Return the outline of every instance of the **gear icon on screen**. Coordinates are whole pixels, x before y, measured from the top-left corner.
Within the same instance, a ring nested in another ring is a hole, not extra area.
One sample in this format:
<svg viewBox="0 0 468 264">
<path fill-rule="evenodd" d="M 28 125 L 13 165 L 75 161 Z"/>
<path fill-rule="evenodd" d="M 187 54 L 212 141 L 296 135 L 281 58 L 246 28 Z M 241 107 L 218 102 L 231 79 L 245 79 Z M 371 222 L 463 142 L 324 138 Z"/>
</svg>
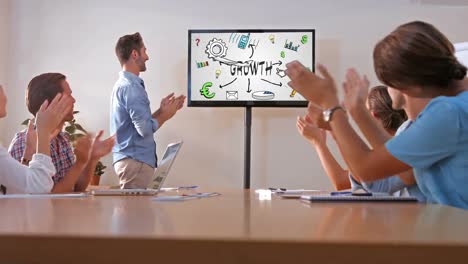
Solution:
<svg viewBox="0 0 468 264">
<path fill-rule="evenodd" d="M 207 57 L 215 60 L 218 58 L 224 58 L 227 54 L 228 47 L 227 47 L 225 41 L 224 43 L 221 39 L 213 38 L 208 44 L 206 48 L 205 53 L 209 56 Z"/>
</svg>

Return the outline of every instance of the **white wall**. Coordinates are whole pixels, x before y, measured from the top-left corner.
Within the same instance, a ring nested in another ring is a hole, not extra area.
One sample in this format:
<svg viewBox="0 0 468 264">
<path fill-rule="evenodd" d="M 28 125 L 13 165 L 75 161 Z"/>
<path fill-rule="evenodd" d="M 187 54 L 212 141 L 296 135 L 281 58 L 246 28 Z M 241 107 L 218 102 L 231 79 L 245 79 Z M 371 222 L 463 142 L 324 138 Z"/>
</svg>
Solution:
<svg viewBox="0 0 468 264">
<path fill-rule="evenodd" d="M 1 0 L 0 3 L 0 63 L 0 85 L 3 85 L 4 89 L 7 89 L 7 60 L 8 60 L 7 56 L 9 40 L 8 35 L 9 37 L 9 30 L 10 26 L 9 22 L 10 8 L 10 1 L 5 0 Z M 0 122 L 0 131 L 3 131 L 4 122 Z M 2 142 L 4 138 L 0 138 L 0 142 Z"/>
<path fill-rule="evenodd" d="M 377 84 L 372 68 L 371 52 L 376 41 L 402 23 L 417 19 L 433 23 L 454 42 L 467 41 L 468 9 L 464 1 L 426 1 L 395 0 L 387 1 L 357 0 L 353 1 L 320 1 L 316 0 L 290 1 L 279 0 L 259 1 L 246 0 L 228 1 L 211 0 L 137 1 L 133 2 L 115 0 L 91 1 L 11 0 L 9 45 L 8 55 L 9 115 L 5 122 L 1 140 L 8 142 L 20 127 L 19 123 L 29 116 L 24 101 L 25 88 L 32 77 L 43 72 L 58 71 L 67 75 L 77 101 L 76 108 L 82 112 L 76 118 L 87 128 L 95 131 L 101 128 L 109 130 L 109 96 L 120 68 L 113 50 L 117 37 L 138 31 L 144 36 L 150 59 L 147 72 L 143 74 L 153 108 L 157 107 L 162 96 L 171 92 L 186 93 L 187 29 L 206 28 L 317 28 L 317 61 L 325 63 L 340 84 L 347 67 L 354 66 L 371 76 L 372 84 Z M 185 144 L 168 181 L 168 185 L 185 184 L 199 184 L 203 186 L 242 187 L 243 173 L 243 108 L 185 108 L 156 134 L 160 156 L 167 143 L 180 139 L 184 140 Z M 313 148 L 298 135 L 295 125 L 296 116 L 303 113 L 304 109 L 253 109 L 252 187 L 280 186 L 284 187 L 331 188 Z M 102 179 L 105 184 L 118 182 L 110 168 Z M 104 162 L 110 164 L 110 156 Z"/>
<path fill-rule="evenodd" d="M 9 23 L 10 5 L 10 1 L 2 0 L 0 3 L 0 61 L 3 63 L 0 63 L 0 84 L 6 85 L 7 67 L 7 55 L 9 39 L 8 37 L 9 33 Z"/>
</svg>

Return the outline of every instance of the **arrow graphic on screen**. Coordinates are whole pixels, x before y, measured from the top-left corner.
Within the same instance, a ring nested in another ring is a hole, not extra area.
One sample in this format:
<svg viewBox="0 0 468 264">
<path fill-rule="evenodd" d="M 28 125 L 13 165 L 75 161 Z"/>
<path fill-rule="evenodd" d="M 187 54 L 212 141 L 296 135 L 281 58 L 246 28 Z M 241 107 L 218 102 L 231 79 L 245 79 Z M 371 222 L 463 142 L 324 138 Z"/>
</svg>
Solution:
<svg viewBox="0 0 468 264">
<path fill-rule="evenodd" d="M 280 86 L 281 88 L 282 84 L 281 81 L 279 84 L 275 83 L 272 82 L 264 79 L 261 79 L 261 80 L 269 83 L 276 86 Z"/>
<path fill-rule="evenodd" d="M 230 85 L 230 84 L 234 83 L 237 79 L 236 77 L 235 79 L 228 83 L 224 85 L 221 85 L 218 87 L 223 88 Z"/>
<path fill-rule="evenodd" d="M 278 63 L 274 63 L 271 65 L 276 65 L 281 66 L 282 65 L 282 61 L 278 61 Z"/>
</svg>

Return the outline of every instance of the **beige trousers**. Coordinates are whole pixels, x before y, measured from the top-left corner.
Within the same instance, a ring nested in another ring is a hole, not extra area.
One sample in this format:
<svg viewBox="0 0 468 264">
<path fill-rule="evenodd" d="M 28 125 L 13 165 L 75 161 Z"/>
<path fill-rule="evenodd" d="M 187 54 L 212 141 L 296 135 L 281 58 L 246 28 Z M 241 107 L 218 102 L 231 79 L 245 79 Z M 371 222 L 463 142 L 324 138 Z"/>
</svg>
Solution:
<svg viewBox="0 0 468 264">
<path fill-rule="evenodd" d="M 147 188 L 151 181 L 154 174 L 155 169 L 148 165 L 142 162 L 127 158 L 114 163 L 114 168 L 119 178 L 120 182 L 120 189 L 132 189 Z"/>
</svg>

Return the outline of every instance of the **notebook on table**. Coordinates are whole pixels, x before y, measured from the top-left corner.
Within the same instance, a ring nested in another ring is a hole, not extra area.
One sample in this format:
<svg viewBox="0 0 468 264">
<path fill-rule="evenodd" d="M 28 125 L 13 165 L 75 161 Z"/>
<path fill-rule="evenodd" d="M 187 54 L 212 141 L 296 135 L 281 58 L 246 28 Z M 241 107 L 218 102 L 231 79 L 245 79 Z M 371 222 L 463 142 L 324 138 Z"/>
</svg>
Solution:
<svg viewBox="0 0 468 264">
<path fill-rule="evenodd" d="M 314 194 L 310 195 L 305 195 L 301 196 L 302 201 L 319 202 L 348 202 L 346 201 L 353 202 L 416 202 L 418 201 L 416 197 L 409 196 L 407 197 L 400 197 L 389 195 L 368 195 L 364 196 L 358 195 L 343 195 L 319 194 L 315 195 Z"/>
</svg>

